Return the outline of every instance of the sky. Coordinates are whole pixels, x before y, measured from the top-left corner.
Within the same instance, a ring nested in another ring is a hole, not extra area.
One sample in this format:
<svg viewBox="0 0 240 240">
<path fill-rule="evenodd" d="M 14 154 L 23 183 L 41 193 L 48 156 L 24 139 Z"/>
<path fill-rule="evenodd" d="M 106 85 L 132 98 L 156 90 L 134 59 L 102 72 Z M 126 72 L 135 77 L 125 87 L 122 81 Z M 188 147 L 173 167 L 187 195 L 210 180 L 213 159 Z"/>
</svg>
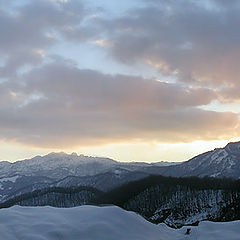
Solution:
<svg viewBox="0 0 240 240">
<path fill-rule="evenodd" d="M 238 30 L 240 22 L 240 2 L 236 0 L 134 0 L 130 1 L 90 0 L 14 0 L 10 1 L 0 0 L 0 149 L 0 160 L 14 161 L 48 153 L 62 151 L 69 153 L 74 152 L 85 155 L 110 157 L 120 161 L 143 161 L 147 162 L 168 161 L 183 161 L 203 152 L 219 147 L 224 147 L 229 141 L 239 141 L 240 129 L 239 121 L 240 105 L 240 70 L 239 66 L 240 52 L 240 34 Z"/>
</svg>

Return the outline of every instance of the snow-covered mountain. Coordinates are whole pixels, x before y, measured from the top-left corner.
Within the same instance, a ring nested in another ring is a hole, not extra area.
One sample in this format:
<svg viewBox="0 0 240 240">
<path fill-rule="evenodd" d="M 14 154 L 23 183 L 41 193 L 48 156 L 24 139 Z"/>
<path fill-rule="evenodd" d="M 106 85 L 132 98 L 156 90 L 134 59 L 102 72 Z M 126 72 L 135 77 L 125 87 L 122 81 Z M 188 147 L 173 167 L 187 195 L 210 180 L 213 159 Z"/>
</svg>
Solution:
<svg viewBox="0 0 240 240">
<path fill-rule="evenodd" d="M 108 158 L 90 157 L 82 155 L 77 155 L 76 153 L 68 154 L 62 152 L 60 153 L 53 153 L 43 156 L 37 156 L 31 159 L 19 161 L 12 163 L 5 161 L 0 162 L 0 203 L 16 196 L 36 190 L 51 187 L 70 187 L 85 186 L 94 187 L 102 191 L 108 191 L 122 184 L 149 176 L 148 169 L 157 164 L 151 164 L 136 162 L 132 162 L 128 163 L 118 162 Z M 173 164 L 175 163 L 160 162 L 156 165 L 164 166 Z"/>
<path fill-rule="evenodd" d="M 0 162 L 0 176 L 2 177 L 18 175 L 31 176 L 43 176 L 50 177 L 56 179 L 60 179 L 70 175 L 78 176 L 95 175 L 108 170 L 116 165 L 116 161 L 107 158 L 103 158 L 89 157 L 81 155 L 79 156 L 73 153 L 69 155 L 65 153 L 51 153 L 44 156 L 37 156 L 31 159 L 19 161 L 12 163 L 4 161 L 5 162 Z"/>
<path fill-rule="evenodd" d="M 24 176 L 16 175 L 12 177 L 6 177 L 0 179 L 0 203 L 8 200 L 20 195 L 32 192 L 36 190 L 44 189 L 48 188 L 59 187 L 65 188 L 85 186 L 89 187 L 93 187 L 97 189 L 105 192 L 117 187 L 123 184 L 141 179 L 150 175 L 143 172 L 133 172 L 128 170 L 120 169 L 113 169 L 115 170 L 102 173 L 92 176 L 67 176 L 62 179 L 58 180 L 46 177 L 36 176 Z"/>
<path fill-rule="evenodd" d="M 38 176 L 51 178 L 57 181 L 69 176 L 79 176 L 77 177 L 93 176 L 104 173 L 117 171 L 124 172 L 124 170 L 134 172 L 143 172 L 147 174 L 152 174 L 178 177 L 195 176 L 202 177 L 206 176 L 217 177 L 223 177 L 240 178 L 240 142 L 228 143 L 225 148 L 218 148 L 208 152 L 199 155 L 185 162 L 179 163 L 160 162 L 151 164 L 139 162 L 131 162 L 127 163 L 123 162 L 118 162 L 108 158 L 90 157 L 82 155 L 61 153 L 53 153 L 43 156 L 37 156 L 31 159 L 19 161 L 12 163 L 4 161 L 0 163 L 0 183 L 2 178 L 6 178 L 16 176 Z"/>
<path fill-rule="evenodd" d="M 195 240 L 195 239 L 202 240 L 211 239 L 226 240 L 234 240 L 239 239 L 240 231 L 240 221 L 224 223 L 203 222 L 195 227 L 191 227 L 191 231 L 189 235 L 185 234 L 188 227 L 184 227 L 180 229 L 172 229 L 163 224 L 156 225 L 147 221 L 136 213 L 126 211 L 120 208 L 113 206 L 100 207 L 90 206 L 84 206 L 66 209 L 49 207 L 26 207 L 14 206 L 0 211 L 0 225 L 1 239 L 7 240 L 20 239 L 27 239 L 56 240 L 60 239 L 65 240 L 94 240 L 98 239 L 111 240 L 151 240 L 180 240 L 184 239 Z"/>
<path fill-rule="evenodd" d="M 235 142 L 233 143 L 229 143 L 223 148 L 217 148 L 213 150 L 199 155 L 181 164 L 159 169 L 158 173 L 166 176 L 183 177 L 193 176 L 202 177 L 207 176 L 212 177 L 216 177 L 220 178 L 227 177 L 236 179 L 240 179 L 240 142 Z"/>
<path fill-rule="evenodd" d="M 139 171 L 143 168 L 148 168 L 152 166 L 165 166 L 172 165 L 178 163 L 162 162 L 152 164 L 137 162 L 132 162 L 126 163 L 122 162 L 118 162 L 108 158 L 92 157 L 81 155 L 77 155 L 76 153 L 68 154 L 62 152 L 60 153 L 51 153 L 47 155 L 43 156 L 37 156 L 31 159 L 24 160 L 11 163 L 11 162 L 4 161 L 0 162 L 0 178 L 18 175 L 25 176 L 42 176 L 49 177 L 55 179 L 61 179 L 67 176 L 91 176 L 110 171 L 116 169 L 123 169 L 131 171 Z"/>
<path fill-rule="evenodd" d="M 115 170 L 111 171 L 95 175 L 96 176 L 87 176 L 83 177 L 73 176 L 69 176 L 58 181 L 50 185 L 52 186 L 61 187 L 69 187 L 84 186 L 88 186 L 96 188 L 104 192 L 111 190 L 123 184 L 141 179 L 146 177 L 150 175 L 146 173 L 134 171 L 134 172 L 128 170 L 122 169 L 113 169 Z"/>
<path fill-rule="evenodd" d="M 240 178 L 240 142 L 226 144 L 228 145 L 223 148 L 219 148 L 202 154 L 182 163 L 176 163 L 160 162 L 151 164 L 138 162 L 118 162 L 108 158 L 88 157 L 83 155 L 60 153 L 53 153 L 43 156 L 37 156 L 31 159 L 19 161 L 13 163 L 5 161 L 0 162 L 0 202 L 2 202 L 19 195 L 39 189 L 56 186 L 59 187 L 68 187 L 87 186 L 96 188 L 102 191 L 108 191 L 125 183 L 133 181 L 152 175 L 158 175 L 180 177 L 196 176 L 201 177 L 208 176 L 221 178 L 222 177 Z"/>
<path fill-rule="evenodd" d="M 41 189 L 49 187 L 55 180 L 47 177 L 35 176 L 28 176 L 14 175 L 16 176 L 0 178 L 0 203 L 19 195 L 21 195 L 25 193 L 32 192 L 37 189 Z"/>
</svg>

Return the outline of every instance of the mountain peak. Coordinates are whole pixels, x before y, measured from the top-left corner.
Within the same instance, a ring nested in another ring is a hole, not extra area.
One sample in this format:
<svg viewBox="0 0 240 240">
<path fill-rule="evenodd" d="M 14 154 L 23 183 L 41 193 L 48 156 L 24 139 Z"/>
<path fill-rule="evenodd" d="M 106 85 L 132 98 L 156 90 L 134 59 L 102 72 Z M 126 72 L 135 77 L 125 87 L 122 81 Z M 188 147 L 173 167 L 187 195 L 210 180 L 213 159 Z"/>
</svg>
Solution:
<svg viewBox="0 0 240 240">
<path fill-rule="evenodd" d="M 225 146 L 228 147 L 229 146 L 240 147 L 240 141 L 236 141 L 238 142 L 230 142 Z"/>
<path fill-rule="evenodd" d="M 67 156 L 68 154 L 62 151 L 63 152 L 52 152 L 44 156 L 51 157 L 56 157 Z"/>
<path fill-rule="evenodd" d="M 78 154 L 76 152 L 72 152 L 71 155 L 72 156 L 76 156 L 77 158 Z"/>
<path fill-rule="evenodd" d="M 240 169 L 240 142 L 230 142 L 223 148 L 217 148 L 211 151 L 203 153 L 193 158 L 188 161 L 183 163 L 178 166 L 174 166 L 171 171 L 169 175 L 181 177 L 192 176 L 204 177 L 205 176 L 216 177 L 220 178 L 223 177 L 236 178 L 236 179 L 240 177 L 239 173 Z"/>
<path fill-rule="evenodd" d="M 226 150 L 226 151 L 230 152 L 234 154 L 240 154 L 240 142 L 231 142 L 227 144 L 225 148 Z"/>
</svg>

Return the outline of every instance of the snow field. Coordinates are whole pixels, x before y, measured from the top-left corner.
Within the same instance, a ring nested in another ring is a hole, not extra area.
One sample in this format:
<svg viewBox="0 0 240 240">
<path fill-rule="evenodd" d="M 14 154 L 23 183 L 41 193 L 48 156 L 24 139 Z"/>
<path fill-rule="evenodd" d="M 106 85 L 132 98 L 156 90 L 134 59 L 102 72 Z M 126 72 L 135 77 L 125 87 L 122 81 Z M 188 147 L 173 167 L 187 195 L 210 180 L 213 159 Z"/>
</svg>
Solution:
<svg viewBox="0 0 240 240">
<path fill-rule="evenodd" d="M 147 221 L 136 213 L 126 211 L 114 206 L 96 207 L 98 206 L 83 206 L 72 208 L 35 207 L 25 207 L 16 206 L 6 209 L 0 209 L 0 231 L 1 235 L 0 239 L 7 240 L 181 240 L 185 239 L 196 240 L 240 240 L 240 221 L 225 223 L 202 222 L 198 227 L 191 227 L 192 230 L 190 235 L 185 235 L 187 226 L 177 230 L 169 228 L 164 224 L 155 225 Z"/>
</svg>

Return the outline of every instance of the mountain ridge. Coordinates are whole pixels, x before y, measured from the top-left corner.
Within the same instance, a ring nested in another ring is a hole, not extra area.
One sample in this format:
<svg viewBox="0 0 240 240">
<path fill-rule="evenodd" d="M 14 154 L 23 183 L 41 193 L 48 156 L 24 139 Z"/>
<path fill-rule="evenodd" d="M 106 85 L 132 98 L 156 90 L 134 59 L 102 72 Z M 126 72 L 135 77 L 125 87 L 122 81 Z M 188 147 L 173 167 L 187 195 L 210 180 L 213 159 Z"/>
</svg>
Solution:
<svg viewBox="0 0 240 240">
<path fill-rule="evenodd" d="M 57 153 L 51 153 L 44 156 L 37 156 L 31 159 L 19 161 L 12 163 L 4 161 L 0 163 L 0 203 L 15 196 L 52 186 L 59 187 L 72 187 L 85 186 L 94 187 L 102 191 L 108 191 L 123 184 L 141 179 L 153 175 L 159 175 L 173 177 L 189 177 L 193 176 L 200 177 L 231 178 L 236 179 L 240 179 L 240 142 L 229 143 L 223 148 L 215 148 L 214 150 L 203 153 L 187 161 L 180 163 L 166 166 L 165 162 L 153 163 L 129 162 L 118 162 L 108 158 L 90 157 L 82 155 L 77 155 L 76 153 L 68 154 L 63 152 Z"/>
</svg>

